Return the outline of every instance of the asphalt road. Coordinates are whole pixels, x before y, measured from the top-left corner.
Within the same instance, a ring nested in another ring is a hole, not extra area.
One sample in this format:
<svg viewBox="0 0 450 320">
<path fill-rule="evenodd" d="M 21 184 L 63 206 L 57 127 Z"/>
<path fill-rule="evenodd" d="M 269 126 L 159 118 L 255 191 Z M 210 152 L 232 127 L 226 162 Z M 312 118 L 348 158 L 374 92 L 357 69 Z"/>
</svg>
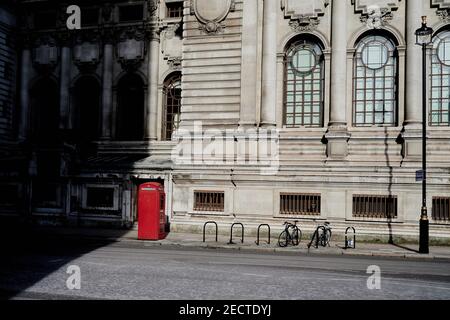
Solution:
<svg viewBox="0 0 450 320">
<path fill-rule="evenodd" d="M 450 299 L 450 261 L 416 261 L 395 259 L 340 256 L 292 255 L 197 249 L 186 249 L 137 245 L 122 243 L 84 243 L 76 241 L 68 243 L 58 240 L 52 240 L 45 243 L 34 243 L 18 248 L 11 248 L 2 254 L 3 261 L 0 265 L 0 292 L 5 299 L 190 299 L 197 300 L 210 299 L 243 300 L 280 299 L 284 300 L 297 299 L 315 300 L 330 299 L 358 300 L 363 299 Z M 374 265 L 381 269 L 381 289 L 370 290 L 367 286 L 368 277 L 367 268 Z M 81 289 L 68 290 L 66 282 L 70 275 L 66 270 L 73 265 L 80 268 Z"/>
</svg>

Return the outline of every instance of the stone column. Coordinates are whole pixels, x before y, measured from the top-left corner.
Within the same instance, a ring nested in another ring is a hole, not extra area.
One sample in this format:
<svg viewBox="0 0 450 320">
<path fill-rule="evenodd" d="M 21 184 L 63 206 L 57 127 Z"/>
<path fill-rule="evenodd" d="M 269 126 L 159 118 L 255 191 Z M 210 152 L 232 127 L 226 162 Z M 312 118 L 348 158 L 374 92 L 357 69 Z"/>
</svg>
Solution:
<svg viewBox="0 0 450 320">
<path fill-rule="evenodd" d="M 112 139 L 112 128 L 111 123 L 112 119 L 113 99 L 113 45 L 111 42 L 107 42 L 104 44 L 103 65 L 103 81 L 102 85 L 103 89 L 102 94 L 102 139 L 107 140 Z"/>
<path fill-rule="evenodd" d="M 268 0 L 264 0 L 263 29 L 263 55 L 262 78 L 262 96 L 261 119 L 261 126 L 266 127 L 276 127 L 276 105 L 277 101 L 276 97 L 277 59 L 277 14 L 280 10 L 279 1 Z"/>
<path fill-rule="evenodd" d="M 71 127 L 70 119 L 69 92 L 71 73 L 70 75 L 71 67 L 71 50 L 67 43 L 62 45 L 61 52 L 61 63 L 60 86 L 60 129 L 70 129 Z"/>
<path fill-rule="evenodd" d="M 159 33 L 154 30 L 151 34 L 149 42 L 148 82 L 148 102 L 146 108 L 146 114 L 145 137 L 148 140 L 157 140 L 158 134 L 157 136 L 158 119 L 157 115 L 158 111 L 158 90 L 159 68 L 160 44 Z"/>
<path fill-rule="evenodd" d="M 30 75 L 32 70 L 31 53 L 30 48 L 25 48 L 22 50 L 21 65 L 20 90 L 20 104 L 21 108 L 19 130 L 18 136 L 20 141 L 26 140 L 28 136 L 30 124 L 30 110 L 29 101 L 30 87 L 29 89 Z"/>
<path fill-rule="evenodd" d="M 243 16 L 242 39 L 242 52 L 241 75 L 241 97 L 240 120 L 240 126 L 245 127 L 254 127 L 256 123 L 257 91 L 257 85 L 256 81 L 257 76 L 258 46 L 258 0 L 245 0 L 243 6 Z"/>
<path fill-rule="evenodd" d="M 348 145 L 349 135 L 347 129 L 347 40 L 348 36 L 347 31 L 347 12 L 349 9 L 349 1 L 341 0 L 333 0 L 332 5 L 332 41 L 331 64 L 331 78 L 330 101 L 330 108 L 329 131 L 326 135 L 327 143 L 327 155 L 329 159 L 342 159 L 348 156 Z"/>
<path fill-rule="evenodd" d="M 348 1 L 338 0 L 333 0 L 332 7 L 332 44 L 331 67 L 331 101 L 330 120 L 329 127 L 346 127 L 347 123 L 346 119 L 347 99 L 346 95 L 347 89 L 347 8 Z"/>
<path fill-rule="evenodd" d="M 423 0 L 408 0 L 406 3 L 407 18 L 406 16 L 406 38 L 407 42 L 406 63 L 406 96 L 405 125 L 408 126 L 420 125 L 422 122 L 422 55 L 421 47 L 415 44 L 416 40 L 415 34 L 415 30 L 421 26 L 421 17 L 423 14 Z"/>
</svg>

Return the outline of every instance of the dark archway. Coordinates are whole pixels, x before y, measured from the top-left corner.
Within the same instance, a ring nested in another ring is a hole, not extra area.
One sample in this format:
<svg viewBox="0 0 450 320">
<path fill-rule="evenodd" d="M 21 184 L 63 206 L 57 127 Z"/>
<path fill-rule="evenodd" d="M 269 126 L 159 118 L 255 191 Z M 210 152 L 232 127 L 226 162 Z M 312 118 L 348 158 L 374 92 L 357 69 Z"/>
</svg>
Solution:
<svg viewBox="0 0 450 320">
<path fill-rule="evenodd" d="M 73 95 L 72 97 L 75 110 L 75 119 L 74 124 L 77 137 L 83 141 L 92 141 L 98 139 L 100 135 L 100 128 L 101 96 L 101 88 L 97 79 L 92 76 L 83 76 L 76 81 L 73 90 Z"/>
<path fill-rule="evenodd" d="M 142 79 L 137 74 L 127 74 L 118 83 L 117 91 L 116 140 L 123 141 L 140 141 L 144 139 L 145 99 L 145 85 Z"/>
<path fill-rule="evenodd" d="M 45 144 L 56 140 L 59 134 L 59 121 L 60 117 L 59 102 L 59 96 L 57 82 L 48 77 L 39 80 L 34 84 L 30 92 L 32 111 L 31 132 L 31 136 L 34 141 L 39 144 Z"/>
</svg>

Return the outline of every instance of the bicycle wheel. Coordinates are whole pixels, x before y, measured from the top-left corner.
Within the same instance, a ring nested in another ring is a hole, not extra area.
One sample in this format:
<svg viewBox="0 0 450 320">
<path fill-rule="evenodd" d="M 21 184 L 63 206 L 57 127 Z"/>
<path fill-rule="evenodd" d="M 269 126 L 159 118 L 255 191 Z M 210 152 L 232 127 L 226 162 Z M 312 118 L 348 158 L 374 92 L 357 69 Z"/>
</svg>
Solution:
<svg viewBox="0 0 450 320">
<path fill-rule="evenodd" d="M 323 246 L 330 246 L 331 239 L 332 233 L 330 229 L 327 229 L 325 232 L 324 236 L 325 240 L 325 245 Z"/>
<path fill-rule="evenodd" d="M 319 228 L 318 241 L 319 245 L 323 247 L 326 247 L 327 245 L 327 231 L 321 228 L 320 230 Z"/>
<path fill-rule="evenodd" d="M 284 230 L 280 235 L 278 241 L 279 248 L 280 247 L 287 247 L 288 243 L 289 236 L 288 235 L 286 230 Z"/>
<path fill-rule="evenodd" d="M 302 236 L 301 230 L 297 227 L 295 227 L 292 232 L 292 243 L 294 246 L 298 246 L 301 240 Z"/>
</svg>

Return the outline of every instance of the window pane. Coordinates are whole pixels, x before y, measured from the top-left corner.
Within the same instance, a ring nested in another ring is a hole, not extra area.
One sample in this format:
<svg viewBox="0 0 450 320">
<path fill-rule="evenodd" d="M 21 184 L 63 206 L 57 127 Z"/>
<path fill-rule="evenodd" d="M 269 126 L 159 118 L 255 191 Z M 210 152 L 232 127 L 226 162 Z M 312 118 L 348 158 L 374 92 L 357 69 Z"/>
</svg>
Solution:
<svg viewBox="0 0 450 320">
<path fill-rule="evenodd" d="M 396 76 L 397 62 L 395 52 L 395 45 L 388 39 L 381 36 L 369 36 L 362 39 L 358 45 L 355 55 L 354 88 L 355 88 L 354 99 L 355 121 L 357 125 L 389 124 L 391 125 L 395 124 L 396 86 Z"/>
<path fill-rule="evenodd" d="M 285 86 L 286 94 L 285 124 L 290 127 L 309 126 L 323 126 L 320 114 L 322 113 L 323 99 L 323 59 L 321 59 L 321 48 L 316 44 L 301 40 L 291 46 L 287 51 L 288 58 L 285 63 L 285 71 L 288 75 L 288 80 Z M 291 77 L 295 84 L 288 81 Z"/>
</svg>

